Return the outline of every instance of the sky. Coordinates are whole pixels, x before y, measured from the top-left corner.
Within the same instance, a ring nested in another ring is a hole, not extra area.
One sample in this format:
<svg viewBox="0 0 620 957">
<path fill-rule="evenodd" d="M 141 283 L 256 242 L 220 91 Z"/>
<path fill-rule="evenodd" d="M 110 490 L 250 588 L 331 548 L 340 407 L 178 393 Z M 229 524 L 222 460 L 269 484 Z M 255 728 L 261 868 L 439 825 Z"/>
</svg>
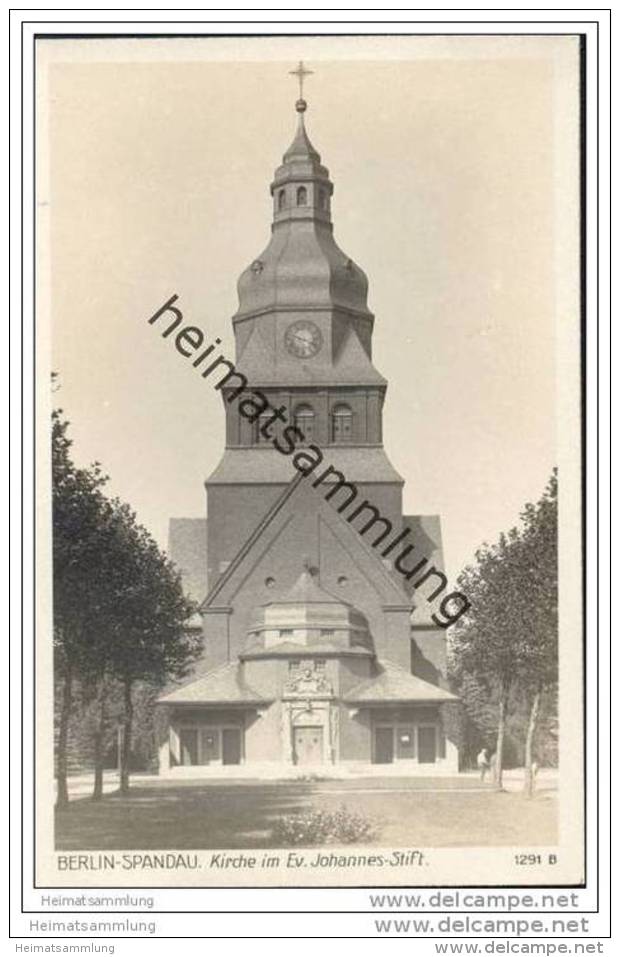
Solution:
<svg viewBox="0 0 620 957">
<path fill-rule="evenodd" d="M 404 513 L 441 514 L 447 569 L 455 576 L 479 546 L 515 524 L 524 502 L 539 498 L 557 458 L 558 335 L 578 324 L 576 299 L 566 295 L 567 233 L 576 233 L 577 218 L 565 215 L 575 197 L 577 47 L 574 38 L 423 38 L 397 39 L 86 41 L 39 43 L 38 206 L 42 249 L 40 328 L 51 327 L 51 367 L 59 373 L 60 387 L 53 398 L 70 420 L 76 462 L 100 461 L 110 477 L 109 491 L 132 504 L 140 520 L 165 547 L 169 517 L 205 515 L 204 480 L 220 459 L 225 438 L 222 399 L 146 321 L 175 292 L 188 322 L 200 326 L 208 338 L 221 337 L 223 354 L 234 357 L 232 326 L 238 275 L 266 246 L 271 220 L 270 181 L 294 135 L 296 84 L 288 74 L 301 56 L 315 73 L 306 81 L 307 130 L 335 184 L 332 211 L 336 241 L 369 277 L 369 306 L 375 315 L 373 362 L 389 383 L 384 412 L 384 443 L 390 459 L 405 480 Z"/>
</svg>

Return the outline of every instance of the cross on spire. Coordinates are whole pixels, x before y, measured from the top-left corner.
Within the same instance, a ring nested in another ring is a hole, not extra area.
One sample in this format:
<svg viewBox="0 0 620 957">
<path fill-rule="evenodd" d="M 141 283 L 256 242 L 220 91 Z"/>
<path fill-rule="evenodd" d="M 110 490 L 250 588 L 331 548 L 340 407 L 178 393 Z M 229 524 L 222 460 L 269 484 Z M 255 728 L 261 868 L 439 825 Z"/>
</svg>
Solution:
<svg viewBox="0 0 620 957">
<path fill-rule="evenodd" d="M 297 69 L 289 72 L 289 74 L 298 78 L 299 86 L 299 99 L 303 101 L 303 85 L 305 77 L 312 75 L 314 71 L 311 71 L 305 68 L 303 61 L 299 61 Z"/>
</svg>

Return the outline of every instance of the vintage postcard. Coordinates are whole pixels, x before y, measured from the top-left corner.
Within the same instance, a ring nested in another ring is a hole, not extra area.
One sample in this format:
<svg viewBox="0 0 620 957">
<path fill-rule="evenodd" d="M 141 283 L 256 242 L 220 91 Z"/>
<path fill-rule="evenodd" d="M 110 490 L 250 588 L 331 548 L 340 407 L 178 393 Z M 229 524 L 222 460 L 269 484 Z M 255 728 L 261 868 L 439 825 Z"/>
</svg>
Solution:
<svg viewBox="0 0 620 957">
<path fill-rule="evenodd" d="M 36 882 L 47 888 L 583 887 L 585 879 L 582 329 L 580 210 L 584 43 L 579 35 L 472 35 L 414 36 L 40 36 L 35 40 L 37 512 L 36 589 Z"/>
</svg>

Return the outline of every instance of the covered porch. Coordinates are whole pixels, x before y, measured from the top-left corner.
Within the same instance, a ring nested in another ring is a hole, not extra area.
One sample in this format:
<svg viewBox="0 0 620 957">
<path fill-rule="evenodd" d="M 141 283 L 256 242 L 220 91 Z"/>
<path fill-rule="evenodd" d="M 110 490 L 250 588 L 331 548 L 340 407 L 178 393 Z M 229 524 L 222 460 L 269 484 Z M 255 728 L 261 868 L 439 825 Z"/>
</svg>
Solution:
<svg viewBox="0 0 620 957">
<path fill-rule="evenodd" d="M 443 705 L 458 702 L 457 697 L 447 690 L 427 682 L 386 661 L 377 662 L 377 672 L 373 677 L 350 690 L 344 698 L 351 724 L 365 727 L 368 747 L 368 758 L 373 772 L 423 775 L 458 773 L 458 748 L 456 742 L 450 740 L 444 720 Z M 363 762 L 355 762 L 361 771 Z"/>
<path fill-rule="evenodd" d="M 227 665 L 219 669 L 194 679 L 160 698 L 159 772 L 164 775 L 176 772 L 189 776 L 201 775 L 211 768 L 233 768 L 246 763 L 246 733 L 261 717 L 270 702 L 245 684 L 241 679 L 237 665 Z"/>
</svg>

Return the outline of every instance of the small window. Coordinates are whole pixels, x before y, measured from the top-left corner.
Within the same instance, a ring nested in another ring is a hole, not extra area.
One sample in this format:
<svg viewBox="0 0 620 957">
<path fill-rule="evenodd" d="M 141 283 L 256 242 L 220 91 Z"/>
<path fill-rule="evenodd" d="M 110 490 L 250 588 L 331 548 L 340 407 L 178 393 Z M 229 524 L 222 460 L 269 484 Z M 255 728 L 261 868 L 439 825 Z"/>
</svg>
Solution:
<svg viewBox="0 0 620 957">
<path fill-rule="evenodd" d="M 345 587 L 348 583 L 348 577 L 345 575 L 339 575 L 337 579 L 337 583 L 341 586 Z"/>
<path fill-rule="evenodd" d="M 342 404 L 335 407 L 332 413 L 332 434 L 331 438 L 334 443 L 346 443 L 352 441 L 353 433 L 352 425 L 353 419 L 353 415 L 351 409 L 346 405 Z"/>
<path fill-rule="evenodd" d="M 273 416 L 271 412 L 261 413 L 255 425 L 255 440 L 256 444 L 271 444 L 273 441 L 273 434 L 271 438 L 262 434 L 261 430 L 272 420 Z"/>
<path fill-rule="evenodd" d="M 294 673 L 298 671 L 301 663 L 299 659 L 293 659 L 289 661 L 289 672 Z"/>
<path fill-rule="evenodd" d="M 279 631 L 279 637 L 281 638 L 292 637 L 293 635 L 293 629 L 282 629 L 280 630 Z"/>
<path fill-rule="evenodd" d="M 280 190 L 278 194 L 277 205 L 279 211 L 283 210 L 285 206 L 286 202 L 286 194 L 285 190 Z"/>
<path fill-rule="evenodd" d="M 307 190 L 305 186 L 300 186 L 297 190 L 297 206 L 303 206 L 307 205 Z"/>
<path fill-rule="evenodd" d="M 321 673 L 325 672 L 326 663 L 325 659 L 315 659 L 315 671 Z"/>
<path fill-rule="evenodd" d="M 309 405 L 299 405 L 295 411 L 294 420 L 294 424 L 303 434 L 305 442 L 310 442 L 314 434 L 314 411 Z"/>
<path fill-rule="evenodd" d="M 275 578 L 268 576 L 265 580 L 264 585 L 268 588 L 273 588 L 275 585 Z"/>
<path fill-rule="evenodd" d="M 321 629 L 320 632 L 320 636 L 323 637 L 333 637 L 334 635 L 334 630 L 332 629 Z"/>
</svg>

